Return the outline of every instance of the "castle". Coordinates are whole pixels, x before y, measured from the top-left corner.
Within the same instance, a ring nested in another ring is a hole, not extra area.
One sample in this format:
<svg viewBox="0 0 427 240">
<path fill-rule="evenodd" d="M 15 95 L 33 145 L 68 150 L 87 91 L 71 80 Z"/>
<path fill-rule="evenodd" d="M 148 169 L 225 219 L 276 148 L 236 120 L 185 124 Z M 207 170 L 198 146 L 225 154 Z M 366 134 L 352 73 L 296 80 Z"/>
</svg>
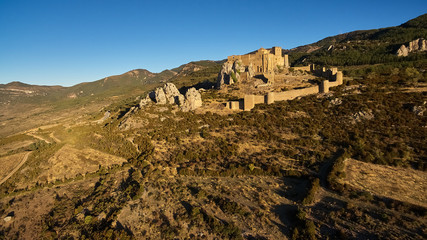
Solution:
<svg viewBox="0 0 427 240">
<path fill-rule="evenodd" d="M 317 70 L 314 69 L 314 65 L 312 65 L 307 67 L 313 69 L 312 73 L 316 75 L 321 76 L 327 79 L 322 81 L 319 85 L 315 86 L 278 92 L 270 92 L 265 95 L 255 95 L 249 94 L 245 95 L 243 99 L 236 101 L 231 101 L 227 102 L 226 107 L 233 110 L 241 110 L 248 111 L 254 108 L 256 104 L 271 104 L 277 101 L 291 100 L 300 97 L 314 94 L 323 93 L 328 93 L 330 88 L 343 84 L 343 75 L 341 71 L 337 71 L 337 68 L 326 69 L 324 68 Z"/>
<path fill-rule="evenodd" d="M 233 63 L 240 60 L 244 67 L 248 67 L 252 65 L 253 70 L 257 74 L 272 72 L 278 68 L 288 68 L 289 66 L 288 55 L 282 56 L 282 47 L 273 47 L 270 51 L 263 48 L 258 49 L 256 52 L 244 55 L 234 55 L 228 57 L 228 61 Z"/>
<path fill-rule="evenodd" d="M 217 87 L 220 89 L 226 85 L 230 85 L 236 82 L 245 82 L 250 83 L 254 81 L 254 77 L 258 77 L 262 76 L 267 81 L 266 85 L 274 85 L 275 76 L 285 69 L 289 69 L 289 64 L 288 55 L 283 55 L 281 47 L 273 47 L 270 51 L 262 48 L 255 52 L 244 55 L 237 55 L 229 56 L 226 63 L 225 62 L 218 76 Z M 336 68 L 325 69 L 325 67 L 316 69 L 313 64 L 308 66 L 291 68 L 294 71 L 308 72 L 316 76 L 324 78 L 320 84 L 312 86 L 294 89 L 286 91 L 272 91 L 263 95 L 245 94 L 242 100 L 227 102 L 226 107 L 233 110 L 243 110 L 247 111 L 252 109 L 257 104 L 263 103 L 270 104 L 276 101 L 291 100 L 298 97 L 320 93 L 325 93 L 329 92 L 329 88 L 343 84 L 343 73 Z"/>
<path fill-rule="evenodd" d="M 289 64 L 288 55 L 283 55 L 281 47 L 274 47 L 269 50 L 261 48 L 255 52 L 244 55 L 237 55 L 229 56 L 227 62 L 223 66 L 218 78 L 217 88 L 222 88 L 226 85 L 230 85 L 237 81 L 246 81 L 256 76 L 266 79 L 268 83 L 274 82 L 274 73 L 287 68 L 289 68 Z"/>
</svg>

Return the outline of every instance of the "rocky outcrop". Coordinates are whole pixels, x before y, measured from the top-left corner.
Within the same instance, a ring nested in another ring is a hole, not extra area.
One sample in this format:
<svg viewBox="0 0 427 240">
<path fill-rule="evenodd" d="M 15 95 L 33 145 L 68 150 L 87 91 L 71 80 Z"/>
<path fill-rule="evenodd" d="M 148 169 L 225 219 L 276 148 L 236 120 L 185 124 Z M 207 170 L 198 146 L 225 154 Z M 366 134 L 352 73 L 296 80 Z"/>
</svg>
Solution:
<svg viewBox="0 0 427 240">
<path fill-rule="evenodd" d="M 422 106 L 414 106 L 412 110 L 412 112 L 419 116 L 423 116 L 425 111 L 426 111 L 426 107 Z"/>
<path fill-rule="evenodd" d="M 185 112 L 194 110 L 202 106 L 202 101 L 200 92 L 193 87 L 193 88 L 188 89 L 187 93 L 186 91 L 185 99 L 184 103 L 181 106 L 181 110 Z"/>
<path fill-rule="evenodd" d="M 402 45 L 398 50 L 396 54 L 398 55 L 396 56 L 408 56 L 409 52 L 407 47 L 404 45 Z"/>
<path fill-rule="evenodd" d="M 172 83 L 166 83 L 163 88 L 164 90 L 167 101 L 170 104 L 175 104 L 179 105 L 183 104 L 184 98 L 184 97 L 179 91 L 176 86 Z"/>
<path fill-rule="evenodd" d="M 402 46 L 396 51 L 397 56 L 408 56 L 410 52 L 427 51 L 427 40 L 423 39 L 424 38 L 420 38 L 409 42 L 408 47 L 404 45 L 400 45 Z"/>
<path fill-rule="evenodd" d="M 139 107 L 143 107 L 150 103 L 163 104 L 167 104 L 178 105 L 182 111 L 191 111 L 196 109 L 202 106 L 202 101 L 200 92 L 194 88 L 187 89 L 185 96 L 180 93 L 176 86 L 172 83 L 167 83 L 162 87 L 160 87 L 149 93 L 146 98 L 142 99 L 139 104 Z"/>
<path fill-rule="evenodd" d="M 254 77 L 255 76 L 255 72 L 252 64 L 251 62 L 247 69 L 248 75 L 250 78 Z"/>
<path fill-rule="evenodd" d="M 110 111 L 106 111 L 104 114 L 104 116 L 100 119 L 94 122 L 96 122 L 96 123 L 100 124 L 102 123 L 110 117 L 111 113 Z"/>
<path fill-rule="evenodd" d="M 229 85 L 234 83 L 234 82 L 231 77 L 232 68 L 233 64 L 229 62 L 225 62 L 222 66 L 220 73 L 218 74 L 217 83 L 217 87 L 218 89 L 222 89 L 224 86 L 225 85 Z"/>
<path fill-rule="evenodd" d="M 152 100 L 148 94 L 146 97 L 146 98 L 140 100 L 139 107 L 142 107 L 152 102 Z"/>
<path fill-rule="evenodd" d="M 423 103 L 425 104 L 417 106 L 413 106 L 411 107 L 411 111 L 418 116 L 423 116 L 427 109 L 426 106 L 426 102 Z"/>
<path fill-rule="evenodd" d="M 409 42 L 409 52 L 422 51 L 426 51 L 427 49 L 427 40 L 423 39 L 424 38 L 420 38 L 413 41 Z"/>
<path fill-rule="evenodd" d="M 245 75 L 245 79 L 247 78 L 251 78 L 255 75 L 253 68 L 252 64 L 251 64 L 247 67 L 244 66 L 240 60 L 237 60 L 233 62 L 228 62 L 228 61 L 224 63 L 220 72 L 218 75 L 217 82 L 217 87 L 218 89 L 222 89 L 225 85 L 231 85 L 242 80 L 242 75 Z"/>
<path fill-rule="evenodd" d="M 154 92 L 154 101 L 158 104 L 166 104 L 167 102 L 166 95 L 163 88 L 157 88 Z"/>
<path fill-rule="evenodd" d="M 12 216 L 7 216 L 3 219 L 5 221 L 3 222 L 7 222 L 6 223 L 12 220 Z"/>
<path fill-rule="evenodd" d="M 173 83 L 167 83 L 162 87 L 158 87 L 155 91 L 150 93 L 145 99 L 141 100 L 140 105 L 141 106 L 143 106 L 147 104 L 150 100 L 150 99 L 157 103 L 158 104 L 173 104 L 182 105 L 184 102 L 184 97 Z"/>
<path fill-rule="evenodd" d="M 360 111 L 355 113 L 351 115 L 350 120 L 351 118 L 350 122 L 353 124 L 357 124 L 355 123 L 361 122 L 365 120 L 372 120 L 374 117 L 373 111 L 370 109 L 366 110 L 368 111 Z"/>
</svg>

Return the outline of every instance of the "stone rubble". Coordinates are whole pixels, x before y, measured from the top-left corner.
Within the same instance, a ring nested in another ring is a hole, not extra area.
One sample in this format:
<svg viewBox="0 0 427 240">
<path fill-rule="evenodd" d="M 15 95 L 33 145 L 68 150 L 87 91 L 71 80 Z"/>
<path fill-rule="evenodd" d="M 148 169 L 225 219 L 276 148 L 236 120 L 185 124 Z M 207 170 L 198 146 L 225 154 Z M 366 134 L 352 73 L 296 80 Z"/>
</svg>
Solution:
<svg viewBox="0 0 427 240">
<path fill-rule="evenodd" d="M 374 114 L 373 114 L 372 110 L 368 109 L 370 110 L 364 111 L 360 111 L 353 114 L 352 114 L 351 118 L 351 122 L 352 124 L 356 124 L 358 122 L 362 122 L 364 120 L 370 120 L 374 118 Z"/>
<path fill-rule="evenodd" d="M 422 106 L 413 106 L 412 108 L 412 112 L 418 116 L 423 116 L 425 111 L 427 110 L 426 107 L 421 105 Z"/>
</svg>

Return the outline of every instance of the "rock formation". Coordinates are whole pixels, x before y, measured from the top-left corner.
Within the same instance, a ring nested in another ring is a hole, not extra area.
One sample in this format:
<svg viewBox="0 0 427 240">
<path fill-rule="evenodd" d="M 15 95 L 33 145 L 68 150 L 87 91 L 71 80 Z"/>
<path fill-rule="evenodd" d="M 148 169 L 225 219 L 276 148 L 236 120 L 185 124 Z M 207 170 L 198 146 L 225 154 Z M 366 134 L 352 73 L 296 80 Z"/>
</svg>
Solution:
<svg viewBox="0 0 427 240">
<path fill-rule="evenodd" d="M 251 78 L 255 76 L 255 74 L 254 69 L 252 64 L 251 62 L 247 68 L 248 76 Z"/>
<path fill-rule="evenodd" d="M 201 95 L 198 90 L 197 91 L 194 87 L 187 90 L 184 103 L 181 106 L 181 110 L 185 112 L 194 110 L 202 106 L 202 102 Z"/>
<path fill-rule="evenodd" d="M 404 45 L 403 45 L 398 49 L 397 54 L 397 56 L 408 56 L 409 52 L 407 47 Z"/>
<path fill-rule="evenodd" d="M 218 73 L 217 84 L 217 88 L 220 89 L 226 84 L 227 85 L 233 84 L 234 82 L 231 76 L 231 75 L 233 64 L 229 62 L 227 62 L 222 65 L 222 68 L 219 74 Z"/>
<path fill-rule="evenodd" d="M 184 98 L 184 97 L 179 91 L 173 83 L 166 83 L 163 88 L 164 90 L 167 101 L 170 104 L 175 104 L 179 105 L 183 104 Z"/>
<path fill-rule="evenodd" d="M 154 92 L 154 99 L 157 104 L 166 104 L 167 102 L 166 95 L 163 88 L 157 88 Z"/>
<path fill-rule="evenodd" d="M 360 111 L 353 114 L 352 114 L 350 118 L 351 118 L 350 122 L 353 124 L 355 124 L 359 122 L 361 122 L 365 120 L 370 120 L 374 118 L 373 110 L 369 109 L 366 111 Z"/>
<path fill-rule="evenodd" d="M 146 98 L 140 100 L 139 106 L 142 107 L 152 102 L 152 100 L 148 94 L 146 97 Z"/>
<path fill-rule="evenodd" d="M 397 56 L 408 56 L 408 54 L 412 52 L 423 51 L 427 51 L 427 40 L 426 40 L 422 38 L 419 38 L 410 42 L 409 41 L 408 47 L 404 45 L 400 45 L 402 46 L 397 50 Z"/>
<path fill-rule="evenodd" d="M 185 112 L 194 110 L 202 106 L 202 102 L 201 95 L 195 88 L 191 88 L 187 90 L 185 96 L 180 93 L 176 86 L 172 83 L 167 83 L 162 87 L 160 87 L 151 92 L 143 99 L 139 102 L 139 107 L 142 107 L 150 103 L 163 104 L 169 104 L 178 105 L 181 109 L 181 110 Z"/>
<path fill-rule="evenodd" d="M 427 109 L 426 106 L 422 105 L 418 106 L 412 106 L 412 107 L 411 111 L 418 116 L 423 116 Z"/>
</svg>

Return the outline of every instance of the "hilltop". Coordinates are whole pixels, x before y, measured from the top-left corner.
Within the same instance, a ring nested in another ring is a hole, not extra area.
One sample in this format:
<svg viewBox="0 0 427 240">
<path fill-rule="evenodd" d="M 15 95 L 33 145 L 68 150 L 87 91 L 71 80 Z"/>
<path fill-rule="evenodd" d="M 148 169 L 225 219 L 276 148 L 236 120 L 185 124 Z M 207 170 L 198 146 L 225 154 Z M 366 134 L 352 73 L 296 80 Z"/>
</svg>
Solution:
<svg viewBox="0 0 427 240">
<path fill-rule="evenodd" d="M 400 46 L 416 39 L 421 38 L 427 39 L 427 13 L 398 26 L 379 29 L 367 30 L 360 30 L 325 38 L 315 43 L 291 49 L 288 53 L 292 56 L 292 65 L 312 63 L 323 65 L 336 65 L 340 66 L 355 65 L 372 64 L 403 61 L 408 59 L 399 58 L 396 53 Z M 410 56 L 409 59 L 414 60 L 425 58 L 426 52 Z"/>
</svg>

